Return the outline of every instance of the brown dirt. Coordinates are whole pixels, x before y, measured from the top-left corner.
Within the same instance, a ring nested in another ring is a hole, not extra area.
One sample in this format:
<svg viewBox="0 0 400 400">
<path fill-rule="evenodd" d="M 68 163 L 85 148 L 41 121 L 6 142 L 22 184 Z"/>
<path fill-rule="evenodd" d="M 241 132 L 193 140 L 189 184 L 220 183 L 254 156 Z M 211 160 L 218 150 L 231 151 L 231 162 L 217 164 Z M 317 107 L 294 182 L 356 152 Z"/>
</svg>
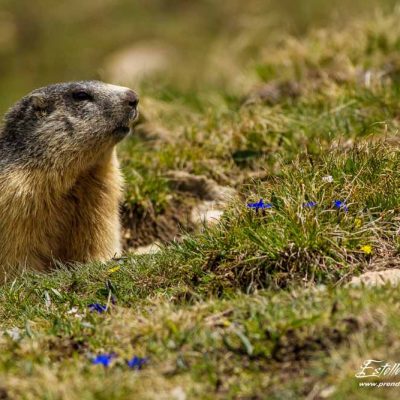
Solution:
<svg viewBox="0 0 400 400">
<path fill-rule="evenodd" d="M 0 388 L 0 400 L 6 400 L 11 399 L 9 395 L 7 390 L 5 388 L 1 387 Z"/>
<path fill-rule="evenodd" d="M 231 198 L 235 192 L 232 188 L 219 185 L 214 181 L 202 175 L 193 175 L 183 171 L 170 171 L 166 176 L 175 194 L 162 213 L 158 213 L 153 208 L 145 209 L 139 206 L 126 204 L 122 205 L 122 223 L 123 249 L 132 250 L 140 246 L 146 246 L 156 242 L 166 243 L 180 238 L 183 234 L 192 232 L 203 223 L 202 218 L 194 218 L 194 214 L 208 215 L 212 219 L 218 219 L 219 214 L 214 216 L 216 210 L 222 210 L 227 200 Z"/>
<path fill-rule="evenodd" d="M 314 334 L 303 337 L 301 330 L 290 329 L 282 336 L 278 340 L 275 344 L 272 353 L 272 358 L 278 362 L 289 361 L 295 361 L 308 360 L 314 357 L 317 352 L 328 352 L 333 347 L 348 342 L 350 334 L 357 332 L 360 328 L 360 323 L 355 317 L 348 317 L 336 322 L 335 327 L 329 326 L 322 327 L 320 331 Z M 267 330 L 266 335 L 270 334 Z"/>
<path fill-rule="evenodd" d="M 160 241 L 166 243 L 181 236 L 185 232 L 193 232 L 195 227 L 190 218 L 192 206 L 180 199 L 173 199 L 162 213 L 158 214 L 152 209 L 145 210 L 136 206 L 131 207 L 125 203 L 122 207 L 123 248 L 127 250 L 141 246 L 149 245 L 156 241 Z"/>
<path fill-rule="evenodd" d="M 46 344 L 51 353 L 55 360 L 59 361 L 69 357 L 72 357 L 74 353 L 82 354 L 88 351 L 89 347 L 86 341 L 82 339 L 77 339 L 71 336 L 72 337 L 64 338 L 52 339 Z"/>
</svg>

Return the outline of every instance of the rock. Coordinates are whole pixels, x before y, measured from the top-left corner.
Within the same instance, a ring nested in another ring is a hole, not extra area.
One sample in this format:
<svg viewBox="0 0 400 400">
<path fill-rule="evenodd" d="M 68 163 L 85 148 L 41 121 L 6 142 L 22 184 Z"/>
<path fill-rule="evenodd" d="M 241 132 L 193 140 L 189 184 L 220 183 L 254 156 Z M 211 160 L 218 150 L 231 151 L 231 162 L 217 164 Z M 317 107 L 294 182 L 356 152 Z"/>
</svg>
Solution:
<svg viewBox="0 0 400 400">
<path fill-rule="evenodd" d="M 19 328 L 15 327 L 12 328 L 5 331 L 5 332 L 12 340 L 17 341 L 21 338 L 21 330 Z"/>
<path fill-rule="evenodd" d="M 329 386 L 325 387 L 327 388 L 322 389 L 320 393 L 319 392 L 319 397 L 323 399 L 325 399 L 331 397 L 336 391 L 336 387 L 333 385 Z"/>
<path fill-rule="evenodd" d="M 170 65 L 171 55 L 171 50 L 164 44 L 156 42 L 143 42 L 118 51 L 110 56 L 104 67 L 104 71 L 108 80 L 117 84 L 134 84 L 139 82 L 146 76 L 160 72 L 164 70 Z"/>
<path fill-rule="evenodd" d="M 190 220 L 195 224 L 212 224 L 219 221 L 228 202 L 235 196 L 236 192 L 233 188 L 219 185 L 214 181 L 202 175 L 193 175 L 184 171 L 169 171 L 166 175 L 170 183 L 175 190 L 183 192 L 189 192 L 195 197 L 203 201 L 194 206 L 191 211 Z"/>
<path fill-rule="evenodd" d="M 385 269 L 387 270 L 375 271 L 367 272 L 357 277 L 353 277 L 352 280 L 347 285 L 358 287 L 364 285 L 370 287 L 382 286 L 388 284 L 393 286 L 397 286 L 400 282 L 400 269 Z"/>
<path fill-rule="evenodd" d="M 178 386 L 171 391 L 171 396 L 170 398 L 174 400 L 186 400 L 187 397 L 185 392 L 182 387 Z"/>
<path fill-rule="evenodd" d="M 218 222 L 223 214 L 223 210 L 219 208 L 216 208 L 216 203 L 213 201 L 205 201 L 194 207 L 191 212 L 191 221 L 196 224 L 205 224 L 209 225 Z"/>
</svg>

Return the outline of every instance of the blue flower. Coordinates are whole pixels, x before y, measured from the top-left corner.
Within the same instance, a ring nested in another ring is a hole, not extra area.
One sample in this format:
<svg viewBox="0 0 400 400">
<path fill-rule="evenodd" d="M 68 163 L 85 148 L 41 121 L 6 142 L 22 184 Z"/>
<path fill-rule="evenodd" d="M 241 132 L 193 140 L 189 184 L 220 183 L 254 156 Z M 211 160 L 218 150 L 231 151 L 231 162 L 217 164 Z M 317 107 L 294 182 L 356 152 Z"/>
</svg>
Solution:
<svg viewBox="0 0 400 400">
<path fill-rule="evenodd" d="M 248 203 L 247 206 L 248 208 L 252 208 L 256 209 L 256 210 L 261 208 L 262 209 L 270 209 L 272 208 L 272 204 L 268 203 L 264 203 L 262 199 L 259 199 L 261 200 L 257 203 Z"/>
<path fill-rule="evenodd" d="M 94 365 L 100 364 L 106 367 L 108 367 L 112 359 L 116 356 L 115 353 L 108 353 L 110 354 L 104 353 L 106 354 L 100 354 L 96 356 L 96 357 L 92 359 L 92 364 L 96 364 Z"/>
<path fill-rule="evenodd" d="M 139 370 L 141 369 L 143 365 L 147 363 L 148 359 L 149 358 L 143 358 L 136 356 L 135 356 L 131 359 L 126 361 L 129 368 Z"/>
<path fill-rule="evenodd" d="M 318 204 L 315 202 L 312 201 L 305 203 L 303 206 L 307 208 L 311 208 L 316 206 Z"/>
<path fill-rule="evenodd" d="M 90 311 L 91 312 L 95 312 L 102 313 L 106 311 L 107 311 L 107 307 L 98 303 L 92 303 L 94 304 L 89 304 L 88 307 Z"/>
<path fill-rule="evenodd" d="M 337 201 L 334 201 L 334 207 L 340 210 L 342 210 L 346 212 L 348 212 L 348 208 L 344 201 L 339 200 L 335 200 Z"/>
</svg>

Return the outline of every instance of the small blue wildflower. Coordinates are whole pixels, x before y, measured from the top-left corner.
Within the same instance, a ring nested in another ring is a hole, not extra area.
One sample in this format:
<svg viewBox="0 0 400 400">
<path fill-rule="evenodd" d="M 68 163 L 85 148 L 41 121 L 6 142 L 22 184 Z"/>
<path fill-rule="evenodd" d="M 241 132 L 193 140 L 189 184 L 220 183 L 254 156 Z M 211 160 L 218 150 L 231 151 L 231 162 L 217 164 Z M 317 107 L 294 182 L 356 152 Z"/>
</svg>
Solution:
<svg viewBox="0 0 400 400">
<path fill-rule="evenodd" d="M 316 206 L 318 204 L 315 202 L 311 201 L 306 203 L 303 205 L 305 208 L 311 208 Z"/>
<path fill-rule="evenodd" d="M 136 356 L 135 356 L 131 359 L 126 361 L 129 368 L 139 370 L 143 367 L 143 365 L 147 363 L 148 359 L 149 358 L 143 358 Z"/>
<path fill-rule="evenodd" d="M 248 203 L 247 206 L 248 208 L 261 209 L 270 209 L 272 208 L 272 204 L 268 203 L 264 203 L 262 199 L 259 199 L 261 200 L 257 203 Z"/>
<path fill-rule="evenodd" d="M 107 307 L 98 303 L 92 303 L 94 304 L 89 304 L 88 307 L 90 311 L 91 312 L 95 312 L 102 313 L 106 311 L 107 311 Z"/>
<path fill-rule="evenodd" d="M 110 354 L 104 353 L 106 354 L 100 354 L 96 356 L 96 357 L 92 359 L 92 364 L 96 364 L 94 365 L 100 364 L 106 367 L 108 367 L 112 359 L 116 356 L 115 353 L 108 353 Z"/>
<path fill-rule="evenodd" d="M 334 201 L 334 207 L 338 209 L 342 210 L 346 212 L 348 212 L 348 208 L 344 201 L 339 200 L 335 200 L 337 201 Z"/>
</svg>

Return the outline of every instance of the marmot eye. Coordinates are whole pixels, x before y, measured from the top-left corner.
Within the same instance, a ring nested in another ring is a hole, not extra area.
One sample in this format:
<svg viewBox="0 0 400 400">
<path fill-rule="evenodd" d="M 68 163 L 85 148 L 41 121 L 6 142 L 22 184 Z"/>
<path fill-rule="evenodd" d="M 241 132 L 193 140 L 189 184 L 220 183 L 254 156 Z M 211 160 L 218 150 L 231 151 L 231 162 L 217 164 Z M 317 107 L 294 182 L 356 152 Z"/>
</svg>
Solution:
<svg viewBox="0 0 400 400">
<path fill-rule="evenodd" d="M 84 91 L 80 91 L 72 93 L 72 96 L 75 101 L 91 101 L 93 100 L 93 96 L 88 93 Z"/>
</svg>

